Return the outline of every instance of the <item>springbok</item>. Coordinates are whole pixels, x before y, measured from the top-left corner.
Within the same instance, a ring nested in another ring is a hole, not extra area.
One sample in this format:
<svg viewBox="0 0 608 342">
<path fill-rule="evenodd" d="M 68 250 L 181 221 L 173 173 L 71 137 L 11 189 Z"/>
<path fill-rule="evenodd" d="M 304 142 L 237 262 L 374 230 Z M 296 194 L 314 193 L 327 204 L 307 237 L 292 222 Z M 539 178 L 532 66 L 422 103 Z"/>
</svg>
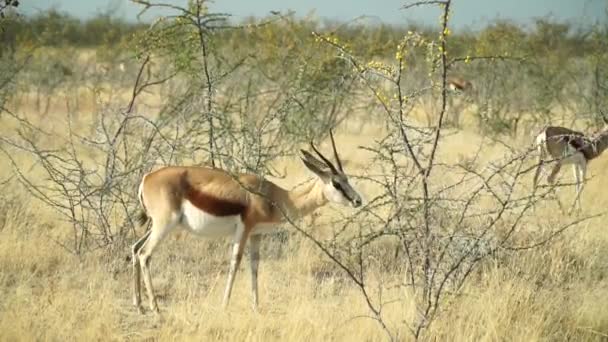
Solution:
<svg viewBox="0 0 608 342">
<path fill-rule="evenodd" d="M 456 77 L 452 76 L 454 77 L 448 77 L 447 82 L 448 88 L 453 92 L 465 92 L 472 88 L 473 84 L 469 81 L 460 77 Z"/>
<path fill-rule="evenodd" d="M 141 313 L 140 276 L 141 271 L 149 299 L 150 310 L 159 313 L 151 281 L 150 258 L 158 244 L 175 228 L 180 227 L 199 236 L 212 237 L 233 236 L 233 246 L 227 281 L 223 299 L 223 307 L 228 305 L 236 273 L 242 258 L 245 245 L 249 241 L 253 309 L 257 310 L 258 301 L 257 276 L 261 235 L 272 230 L 273 226 L 285 221 L 287 216 L 290 220 L 306 215 L 329 202 L 358 207 L 362 204 L 361 196 L 349 183 L 336 149 L 333 135 L 330 129 L 331 142 L 337 167 L 317 150 L 311 140 L 310 145 L 321 161 L 305 150 L 301 150 L 303 163 L 316 177 L 315 181 L 301 189 L 285 190 L 272 182 L 253 174 L 239 174 L 232 177 L 226 170 L 203 167 L 169 166 L 144 175 L 139 188 L 139 198 L 143 209 L 138 218 L 142 225 L 151 219 L 153 225 L 132 247 L 133 277 L 133 303 Z"/>
<path fill-rule="evenodd" d="M 576 195 L 570 211 L 576 206 L 581 210 L 580 197 L 583 188 L 587 165 L 592 160 L 598 157 L 602 152 L 608 148 L 608 120 L 604 119 L 606 123 L 605 127 L 599 133 L 594 136 L 586 136 L 582 133 L 564 127 L 554 126 L 547 127 L 537 136 L 535 140 L 539 155 L 538 165 L 534 176 L 533 185 L 535 188 L 538 183 L 538 178 L 546 160 L 547 156 L 555 163 L 552 170 L 547 179 L 550 184 L 553 184 L 556 176 L 564 164 L 572 164 L 576 186 Z"/>
<path fill-rule="evenodd" d="M 447 86 L 450 93 L 458 96 L 463 95 L 467 96 L 471 95 L 473 84 L 469 81 L 463 78 L 454 76 L 447 77 Z M 451 125 L 458 127 L 460 126 L 460 117 L 465 106 L 470 100 L 465 99 L 464 102 L 455 99 L 451 96 L 447 97 L 450 114 L 447 118 L 446 124 Z"/>
</svg>

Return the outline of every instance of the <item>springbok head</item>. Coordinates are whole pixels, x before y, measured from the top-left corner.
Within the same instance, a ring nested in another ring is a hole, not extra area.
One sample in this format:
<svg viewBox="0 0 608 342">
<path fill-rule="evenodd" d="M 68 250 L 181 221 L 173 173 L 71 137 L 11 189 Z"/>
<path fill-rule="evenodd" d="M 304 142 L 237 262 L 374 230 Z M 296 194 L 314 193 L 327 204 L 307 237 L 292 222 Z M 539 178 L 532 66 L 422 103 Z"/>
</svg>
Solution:
<svg viewBox="0 0 608 342">
<path fill-rule="evenodd" d="M 351 205 L 354 207 L 361 207 L 362 201 L 360 194 L 350 185 L 348 178 L 343 169 L 343 167 L 336 148 L 332 131 L 330 129 L 330 134 L 334 156 L 337 167 L 317 149 L 312 141 L 310 143 L 311 148 L 320 158 L 320 160 L 307 151 L 301 150 L 302 156 L 301 158 L 305 166 L 317 176 L 325 184 L 323 192 L 328 201 L 344 205 Z"/>
</svg>

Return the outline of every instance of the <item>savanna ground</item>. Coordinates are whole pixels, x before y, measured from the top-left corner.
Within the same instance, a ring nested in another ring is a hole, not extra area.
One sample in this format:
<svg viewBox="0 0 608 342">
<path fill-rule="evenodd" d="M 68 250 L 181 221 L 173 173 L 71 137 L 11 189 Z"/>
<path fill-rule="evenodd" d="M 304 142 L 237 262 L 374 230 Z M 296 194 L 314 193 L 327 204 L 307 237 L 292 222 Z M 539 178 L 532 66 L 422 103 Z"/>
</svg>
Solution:
<svg viewBox="0 0 608 342">
<path fill-rule="evenodd" d="M 212 241 L 181 234 L 171 236 L 155 251 L 151 268 L 162 317 L 139 313 L 131 304 L 131 266 L 129 245 L 146 229 L 138 226 L 109 243 L 75 253 L 72 244 L 76 238 L 72 223 L 41 201 L 35 200 L 9 160 L 9 155 L 2 155 L 0 217 L 0 341 L 54 340 L 286 340 L 290 341 L 351 340 L 383 340 L 388 337 L 372 316 L 360 290 L 316 245 L 286 224 L 280 234 L 263 239 L 260 272 L 260 311 L 252 312 L 248 260 L 244 257 L 228 309 L 220 308 L 228 266 L 229 239 Z M 502 250 L 500 256 L 486 258 L 455 294 L 448 293 L 432 323 L 421 337 L 431 340 L 508 340 L 525 341 L 548 340 L 607 340 L 608 336 L 608 236 L 605 216 L 596 216 L 574 225 L 538 247 L 517 251 Z M 31 86 L 17 74 L 16 90 L 2 106 L 30 124 L 54 135 L 36 134 L 37 146 L 56 149 L 69 142 L 67 123 L 77 135 L 93 137 L 101 116 L 129 103 L 138 63 L 124 74 L 111 69 L 94 81 L 68 76 L 72 80 L 57 87 Z M 500 143 L 488 138 L 475 113 L 476 103 L 464 105 L 458 124 L 443 131 L 436 163 L 448 166 L 478 155 L 477 165 L 503 158 L 510 148 L 526 150 L 543 124 L 579 122 L 567 106 L 551 104 L 551 119 L 500 136 Z M 353 102 L 334 132 L 347 173 L 354 175 L 353 183 L 368 200 L 382 191 L 378 185 L 359 175 L 372 175 L 384 166 L 364 146 L 371 146 L 390 129 L 385 121 L 369 118 L 369 108 L 359 96 L 345 99 Z M 415 321 L 416 302 L 410 288 L 384 285 L 397 282 L 406 275 L 403 254 L 394 253 L 399 244 L 387 239 L 371 246 L 368 257 L 380 259 L 366 274 L 372 294 L 383 297 L 382 317 L 398 339 L 411 339 L 405 322 Z M 579 218 L 604 213 L 608 207 L 608 155 L 590 163 Z M 540 200 L 518 230 L 528 238 L 574 218 L 562 211 L 555 200 Z M 337 232 L 333 224 L 354 215 L 356 209 L 328 205 L 300 223 L 320 240 L 329 241 Z M 286 155 L 273 157 L 269 164 L 288 176 L 284 178 L 268 176 L 282 186 L 290 188 L 311 177 L 296 156 L 297 147 L 307 148 L 302 142 Z M 134 110 L 152 120 L 162 115 L 166 98 L 178 88 L 153 89 L 137 98 Z M 48 177 L 33 154 L 4 146 L 3 151 L 15 151 L 10 157 L 27 178 L 45 185 Z M 32 133 L 14 115 L 0 115 L 2 135 L 8 139 Z M 96 51 L 72 48 L 70 66 L 92 64 Z M 435 115 L 421 100 L 410 109 L 409 120 L 422 123 Z M 105 155 L 86 145 L 74 144 L 84 162 L 97 160 Z M 573 198 L 573 185 L 557 188 L 557 198 L 567 206 Z M 522 179 L 517 193 L 531 191 L 532 172 Z M 37 57 L 61 55 L 61 49 L 39 48 Z M 438 168 L 435 180 L 453 177 L 448 170 Z M 201 163 L 193 154 L 178 159 L 185 163 Z M 563 169 L 560 180 L 571 182 L 571 170 Z M 113 211 L 109 219 L 117 225 L 124 217 Z M 318 142 L 323 151 L 330 151 L 329 138 Z M 226 99 L 219 89 L 218 103 Z M 123 190 L 134 194 L 136 187 Z M 446 115 L 453 115 L 450 105 Z"/>
</svg>

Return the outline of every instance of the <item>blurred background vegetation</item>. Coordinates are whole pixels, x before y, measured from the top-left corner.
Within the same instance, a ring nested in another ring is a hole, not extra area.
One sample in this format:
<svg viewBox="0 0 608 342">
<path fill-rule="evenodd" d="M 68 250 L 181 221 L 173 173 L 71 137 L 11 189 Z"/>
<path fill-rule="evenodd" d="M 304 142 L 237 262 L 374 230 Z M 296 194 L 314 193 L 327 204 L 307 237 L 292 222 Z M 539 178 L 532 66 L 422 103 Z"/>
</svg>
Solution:
<svg viewBox="0 0 608 342">
<path fill-rule="evenodd" d="M 608 104 L 608 31 L 607 25 L 579 26 L 539 17 L 528 29 L 509 21 L 495 21 L 480 31 L 464 30 L 452 32 L 448 41 L 449 57 L 457 59 L 449 71 L 472 82 L 474 90 L 455 105 L 455 111 L 470 111 L 477 129 L 494 134 L 516 134 L 519 128 L 528 133 L 532 128 L 552 121 L 572 125 L 572 116 L 566 119 L 563 112 L 575 113 L 574 118 L 582 120 L 584 129 L 601 123 L 600 111 Z M 306 101 L 310 113 L 333 101 L 333 97 L 347 96 L 356 89 L 352 84 L 352 69 L 333 49 L 318 45 L 310 32 L 322 32 L 348 44 L 349 52 L 365 61 L 391 62 L 394 58 L 395 48 L 408 32 L 418 32 L 427 42 L 436 37 L 432 27 L 379 24 L 344 23 L 326 20 L 301 19 L 288 14 L 280 20 L 248 19 L 238 23 L 230 23 L 227 18 L 218 18 L 217 22 L 233 29 L 218 30 L 208 39 L 217 63 L 228 69 L 245 61 L 251 67 L 245 68 L 260 88 L 264 82 L 306 84 L 307 94 L 298 100 Z M 188 35 L 192 27 L 179 26 L 179 20 L 162 23 L 132 23 L 104 13 L 85 21 L 60 12 L 50 10 L 31 17 L 12 17 L 2 20 L 0 55 L 3 59 L 15 57 L 17 51 L 33 51 L 44 47 L 29 60 L 26 69 L 36 70 L 38 82 L 62 83 L 68 79 L 49 80 L 55 75 L 78 77 L 90 76 L 75 49 L 94 51 L 97 63 L 117 64 L 121 61 L 133 64 L 134 58 L 148 52 L 155 52 L 171 59 L 167 67 L 186 72 L 190 69 L 197 53 L 196 34 Z M 428 71 L 423 48 L 408 53 L 407 64 L 408 72 L 403 81 L 413 88 L 425 85 Z M 457 127 L 461 125 L 459 114 L 457 122 L 449 121 Z M 170 35 L 184 39 L 166 39 Z"/>
</svg>

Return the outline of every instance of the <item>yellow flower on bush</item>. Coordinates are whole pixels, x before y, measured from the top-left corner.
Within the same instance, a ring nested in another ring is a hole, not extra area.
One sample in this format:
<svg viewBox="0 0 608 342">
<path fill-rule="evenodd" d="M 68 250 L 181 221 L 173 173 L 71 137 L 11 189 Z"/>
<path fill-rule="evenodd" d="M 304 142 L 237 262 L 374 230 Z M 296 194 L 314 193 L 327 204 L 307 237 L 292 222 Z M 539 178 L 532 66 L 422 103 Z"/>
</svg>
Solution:
<svg viewBox="0 0 608 342">
<path fill-rule="evenodd" d="M 376 95 L 380 102 L 381 102 L 385 105 L 388 105 L 389 101 L 388 97 L 379 90 L 376 90 Z"/>
</svg>

